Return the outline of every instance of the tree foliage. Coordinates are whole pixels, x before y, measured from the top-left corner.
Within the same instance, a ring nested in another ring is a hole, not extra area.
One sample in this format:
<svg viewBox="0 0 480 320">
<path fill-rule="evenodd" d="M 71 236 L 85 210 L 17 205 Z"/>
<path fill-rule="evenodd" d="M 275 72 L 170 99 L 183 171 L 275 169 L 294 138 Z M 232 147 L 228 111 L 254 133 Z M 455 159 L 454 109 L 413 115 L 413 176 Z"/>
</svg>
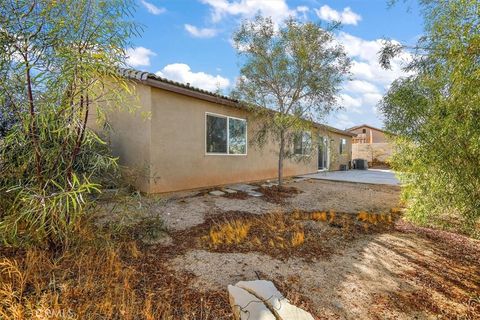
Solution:
<svg viewBox="0 0 480 320">
<path fill-rule="evenodd" d="M 350 63 L 342 46 L 335 42 L 332 30 L 326 30 L 313 23 L 302 23 L 290 18 L 282 25 L 277 27 L 270 18 L 257 17 L 253 20 L 244 22 L 234 35 L 234 44 L 243 63 L 234 94 L 248 105 L 256 116 L 263 119 L 260 127 L 256 129 L 255 142 L 263 143 L 268 137 L 278 142 L 279 165 L 278 170 L 279 185 L 282 181 L 283 160 L 291 155 L 289 148 L 293 140 L 301 131 L 311 129 L 311 121 L 320 121 L 331 112 L 337 109 L 337 95 L 340 85 L 348 73 Z"/>
<path fill-rule="evenodd" d="M 124 80 L 116 75 L 117 67 L 125 60 L 125 51 L 130 35 L 136 31 L 136 27 L 130 20 L 132 4 L 129 0 L 102 1 L 98 0 L 77 0 L 59 1 L 39 0 L 21 1 L 3 1 L 0 11 L 0 101 L 9 103 L 9 113 L 15 122 L 2 141 L 0 156 L 0 236 L 9 243 L 30 242 L 49 245 L 54 248 L 67 244 L 69 237 L 76 227 L 90 193 L 99 189 L 104 173 L 116 167 L 116 159 L 110 157 L 106 144 L 86 124 L 95 112 L 98 119 L 102 119 L 103 108 L 94 108 L 101 102 L 103 106 L 114 107 L 128 87 Z"/>
<path fill-rule="evenodd" d="M 450 1 L 425 1 L 420 1 L 424 13 L 426 33 L 414 47 L 414 59 L 406 68 L 414 73 L 409 77 L 396 80 L 380 104 L 380 108 L 385 118 L 386 129 L 395 134 L 398 150 L 394 157 L 394 168 L 403 173 L 403 179 L 406 184 L 404 196 L 408 204 L 408 214 L 414 221 L 448 226 L 454 224 L 455 217 L 461 216 L 460 224 L 464 231 L 477 237 L 480 235 L 480 89 L 480 4 L 474 0 Z M 388 52 L 392 51 L 387 48 L 382 53 L 382 59 L 388 62 Z"/>
</svg>

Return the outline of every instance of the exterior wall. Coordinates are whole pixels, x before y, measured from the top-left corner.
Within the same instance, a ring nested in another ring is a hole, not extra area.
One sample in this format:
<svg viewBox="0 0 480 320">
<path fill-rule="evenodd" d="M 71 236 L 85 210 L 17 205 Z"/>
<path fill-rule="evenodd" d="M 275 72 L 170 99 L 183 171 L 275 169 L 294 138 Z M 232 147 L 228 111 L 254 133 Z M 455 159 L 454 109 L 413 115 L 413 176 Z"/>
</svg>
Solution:
<svg viewBox="0 0 480 320">
<path fill-rule="evenodd" d="M 340 170 L 340 165 L 347 165 L 347 169 L 349 166 L 349 164 L 352 159 L 352 139 L 350 136 L 346 136 L 335 133 L 329 132 L 330 142 L 329 150 L 330 154 L 330 159 L 329 170 L 332 171 Z M 340 154 L 340 139 L 345 138 L 347 141 L 346 149 L 343 154 Z"/>
<path fill-rule="evenodd" d="M 132 183 L 142 192 L 153 193 L 167 192 L 236 183 L 276 178 L 278 165 L 277 146 L 272 141 L 261 148 L 254 145 L 249 141 L 247 147 L 247 155 L 216 155 L 206 154 L 206 113 L 211 113 L 247 119 L 247 139 L 252 138 L 255 125 L 255 120 L 248 117 L 247 111 L 175 93 L 141 84 L 136 84 L 140 107 L 134 114 L 124 111 L 114 112 L 108 116 L 113 129 L 110 140 L 115 154 L 120 157 L 120 163 L 128 168 L 127 172 L 139 178 Z M 328 132 L 330 143 L 330 170 L 338 170 L 341 164 L 348 164 L 351 159 L 351 136 Z M 285 159 L 284 164 L 284 177 L 316 172 L 318 168 L 318 154 L 316 148 L 312 154 L 296 159 Z M 346 152 L 339 156 L 339 146 L 341 137 L 347 139 Z M 150 117 L 146 119 L 140 115 L 149 111 Z"/>
<path fill-rule="evenodd" d="M 276 177 L 278 158 L 274 151 L 275 145 L 269 142 L 261 149 L 248 142 L 247 155 L 216 155 L 206 154 L 206 141 L 205 137 L 206 117 L 206 112 L 247 119 L 247 139 L 252 138 L 255 125 L 249 118 L 246 111 L 185 96 L 153 88 L 152 93 L 152 137 L 151 154 L 152 192 L 162 192 L 235 183 L 245 181 L 253 181 Z M 300 162 L 286 160 L 284 166 L 284 175 L 289 176 L 314 172 L 318 169 L 316 157 L 311 156 Z"/>
<path fill-rule="evenodd" d="M 131 88 L 133 93 L 130 97 L 126 98 L 122 106 L 111 106 L 101 105 L 106 109 L 107 117 L 106 121 L 110 126 L 111 130 L 107 130 L 107 140 L 112 148 L 113 156 L 118 157 L 122 172 L 127 181 L 140 190 L 146 192 L 150 192 L 150 174 L 149 170 L 150 158 L 150 141 L 151 135 L 150 130 L 151 124 L 147 114 L 151 112 L 151 87 L 143 85 L 136 85 Z M 89 126 L 97 131 L 101 130 L 96 122 L 96 112 L 92 112 L 89 122 Z"/>
<path fill-rule="evenodd" d="M 353 141 L 354 145 L 356 143 L 383 143 L 388 142 L 387 137 L 386 139 L 385 133 L 379 130 L 376 130 L 366 126 L 365 126 L 352 130 L 349 131 L 352 133 L 357 134 L 357 137 L 354 137 Z M 363 133 L 363 129 L 365 129 L 367 133 Z"/>
<path fill-rule="evenodd" d="M 389 158 L 392 154 L 393 150 L 391 143 L 366 143 L 364 144 L 358 143 L 352 145 L 352 158 L 355 159 L 359 158 L 362 159 L 366 159 L 371 164 L 375 159 L 375 162 L 381 162 L 385 163 L 388 162 Z"/>
</svg>

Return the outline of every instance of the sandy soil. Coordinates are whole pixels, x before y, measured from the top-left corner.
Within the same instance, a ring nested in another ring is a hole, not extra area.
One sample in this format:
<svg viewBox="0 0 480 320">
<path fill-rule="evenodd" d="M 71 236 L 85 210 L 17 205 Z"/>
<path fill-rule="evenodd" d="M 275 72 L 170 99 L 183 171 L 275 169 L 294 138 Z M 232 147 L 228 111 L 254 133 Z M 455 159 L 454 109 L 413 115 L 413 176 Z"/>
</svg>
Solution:
<svg viewBox="0 0 480 320">
<path fill-rule="evenodd" d="M 172 231 L 187 229 L 203 223 L 206 217 L 225 212 L 238 211 L 260 214 L 278 210 L 289 211 L 297 209 L 302 210 L 334 210 L 340 212 L 347 212 L 356 213 L 362 210 L 376 212 L 384 212 L 399 205 L 399 187 L 325 181 L 312 179 L 298 182 L 287 182 L 288 186 L 298 188 L 301 192 L 293 197 L 286 199 L 283 205 L 268 202 L 261 198 L 251 197 L 244 199 L 233 199 L 220 196 L 212 196 L 207 193 L 200 191 L 177 193 L 162 195 L 156 195 L 141 198 L 137 203 L 125 203 L 117 200 L 117 205 L 113 206 L 110 201 L 105 201 L 101 210 L 104 214 L 104 218 L 111 220 L 136 220 L 131 217 L 137 217 L 141 219 L 145 217 L 157 217 L 163 220 L 167 228 Z"/>
<path fill-rule="evenodd" d="M 273 280 L 291 300 L 298 301 L 318 319 L 446 319 L 462 317 L 466 319 L 480 319 L 480 243 L 462 236 L 434 230 L 414 227 L 400 220 L 392 230 L 375 233 L 366 233 L 344 242 L 340 239 L 333 254 L 308 260 L 297 257 L 282 259 L 254 251 L 246 252 L 215 252 L 209 249 L 186 244 L 185 237 L 175 243 L 175 236 L 188 234 L 189 230 L 202 229 L 202 223 L 226 212 L 244 212 L 259 214 L 280 210 L 287 212 L 297 209 L 309 211 L 316 210 L 334 210 L 338 212 L 355 213 L 362 210 L 380 213 L 399 206 L 399 187 L 309 180 L 287 184 L 302 191 L 280 205 L 268 202 L 261 198 L 233 199 L 193 193 L 162 196 L 143 199 L 139 216 L 153 216 L 162 218 L 174 240 L 164 249 L 157 247 L 151 249 L 157 252 L 169 252 L 167 264 L 178 273 L 187 272 L 195 275 L 194 286 L 202 290 L 226 290 L 227 285 L 243 280 L 251 280 L 259 278 Z M 322 222 L 312 223 L 324 231 L 336 228 Z M 115 219 L 117 212 L 109 207 L 110 219 Z M 326 239 L 330 246 L 333 239 Z"/>
</svg>

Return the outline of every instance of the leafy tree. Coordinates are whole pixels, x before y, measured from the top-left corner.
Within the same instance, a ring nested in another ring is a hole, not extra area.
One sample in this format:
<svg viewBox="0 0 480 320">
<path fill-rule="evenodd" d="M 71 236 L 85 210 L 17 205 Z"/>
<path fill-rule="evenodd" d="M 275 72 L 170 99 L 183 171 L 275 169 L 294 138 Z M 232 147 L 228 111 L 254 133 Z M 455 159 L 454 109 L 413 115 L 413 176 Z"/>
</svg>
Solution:
<svg viewBox="0 0 480 320">
<path fill-rule="evenodd" d="M 262 144 L 268 136 L 278 143 L 278 183 L 282 185 L 284 159 L 293 155 L 289 150 L 292 141 L 304 130 L 311 129 L 311 121 L 319 121 L 332 111 L 336 110 L 337 95 L 340 85 L 348 73 L 350 62 L 341 45 L 335 43 L 332 30 L 326 30 L 313 23 L 301 23 L 291 18 L 277 29 L 271 19 L 258 16 L 253 21 L 244 22 L 234 35 L 234 43 L 243 64 L 234 94 L 249 105 L 254 115 L 264 120 L 256 131 L 253 141 Z"/>
<path fill-rule="evenodd" d="M 116 159 L 110 157 L 106 145 L 86 124 L 96 108 L 97 118 L 102 119 L 103 109 L 93 107 L 100 102 L 107 107 L 114 107 L 128 87 L 126 81 L 116 75 L 117 67 L 124 61 L 130 35 L 136 32 L 136 27 L 130 20 L 132 4 L 130 0 L 101 1 L 97 0 L 72 0 L 60 1 L 40 0 L 3 1 L 0 10 L 0 101 L 8 101 L 15 124 L 4 138 L 0 156 L 0 236 L 9 243 L 30 242 L 45 244 L 54 249 L 67 244 L 71 234 L 78 226 L 78 220 L 87 201 L 89 193 L 98 190 L 103 174 L 116 167 Z"/>
<path fill-rule="evenodd" d="M 436 1 L 422 0 L 421 4 L 425 21 L 425 34 L 414 47 L 410 47 L 396 43 L 387 43 L 381 54 L 381 63 L 388 68 L 390 59 L 406 48 L 413 50 L 414 60 L 405 67 L 414 74 L 395 81 L 381 102 L 380 108 L 385 118 L 386 129 L 396 134 L 397 152 L 394 157 L 393 166 L 402 173 L 402 178 L 406 185 L 402 192 L 408 204 L 408 217 L 417 222 L 445 226 L 455 225 L 455 220 L 461 217 L 459 224 L 465 232 L 480 238 L 480 213 L 480 66 L 480 4 L 475 0 L 449 1 Z"/>
</svg>

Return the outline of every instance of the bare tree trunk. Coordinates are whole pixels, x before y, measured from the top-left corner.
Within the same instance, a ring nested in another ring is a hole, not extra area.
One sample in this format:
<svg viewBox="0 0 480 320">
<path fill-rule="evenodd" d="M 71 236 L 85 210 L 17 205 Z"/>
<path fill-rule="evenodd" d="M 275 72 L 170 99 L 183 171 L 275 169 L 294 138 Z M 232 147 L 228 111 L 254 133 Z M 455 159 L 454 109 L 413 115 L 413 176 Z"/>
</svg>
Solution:
<svg viewBox="0 0 480 320">
<path fill-rule="evenodd" d="M 38 131 L 36 125 L 36 121 L 35 108 L 33 98 L 32 82 L 30 72 L 30 67 L 27 58 L 25 57 L 26 68 L 26 72 L 27 90 L 29 106 L 30 118 L 31 121 L 29 130 L 31 139 L 34 147 L 36 169 L 37 177 L 41 183 L 42 178 L 41 157 L 40 148 L 38 140 Z"/>
<path fill-rule="evenodd" d="M 284 130 L 281 130 L 280 135 L 280 144 L 278 168 L 278 184 L 279 188 L 282 187 L 283 183 L 283 164 L 285 149 L 285 141 Z"/>
</svg>

